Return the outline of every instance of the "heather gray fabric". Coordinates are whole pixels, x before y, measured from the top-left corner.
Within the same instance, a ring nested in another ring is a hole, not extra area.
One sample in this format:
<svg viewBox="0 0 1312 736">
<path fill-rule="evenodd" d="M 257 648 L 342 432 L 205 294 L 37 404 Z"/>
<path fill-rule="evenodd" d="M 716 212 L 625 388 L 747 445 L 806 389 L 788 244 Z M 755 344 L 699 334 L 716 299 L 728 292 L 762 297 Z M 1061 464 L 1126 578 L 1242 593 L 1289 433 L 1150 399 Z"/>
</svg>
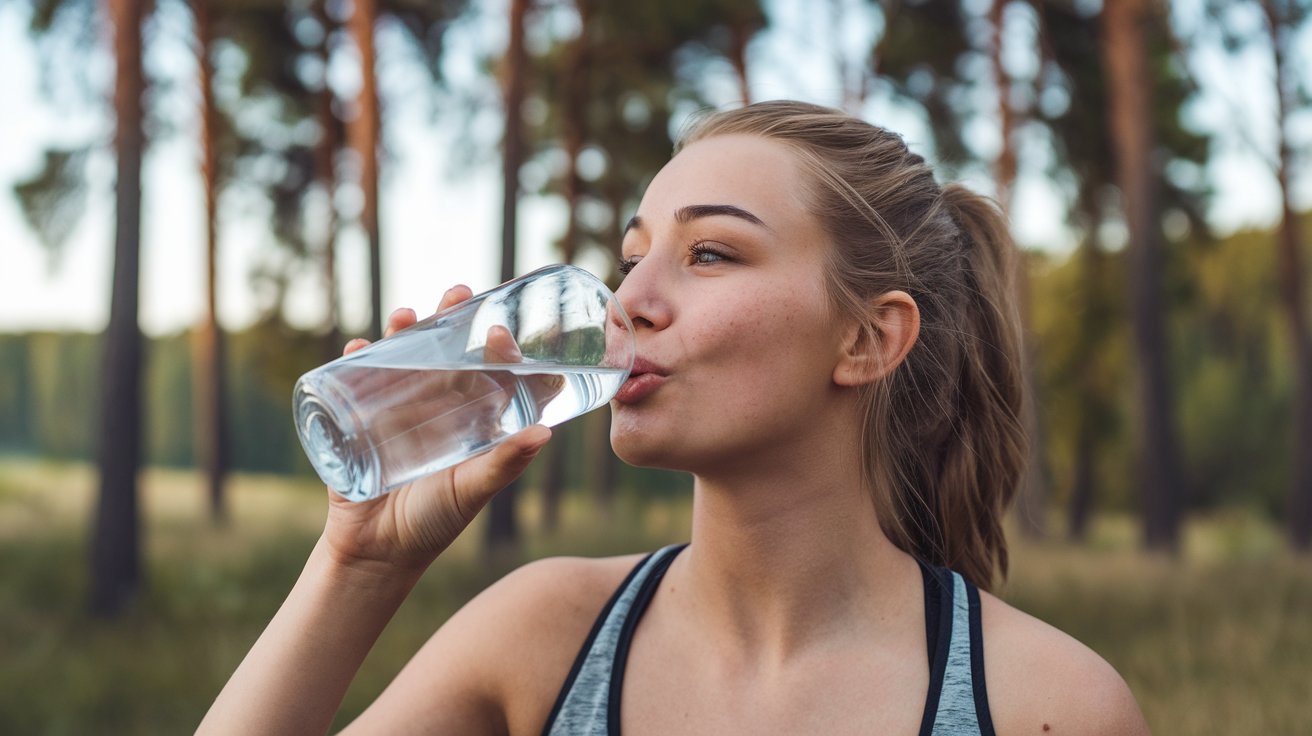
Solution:
<svg viewBox="0 0 1312 736">
<path fill-rule="evenodd" d="M 932 729 L 933 736 L 954 736 L 958 734 L 980 734 L 981 730 L 977 715 L 971 661 L 970 618 L 969 601 L 964 580 L 960 574 L 953 572 L 952 607 L 952 622 L 947 665 L 944 672 L 941 695 Z"/>
</svg>

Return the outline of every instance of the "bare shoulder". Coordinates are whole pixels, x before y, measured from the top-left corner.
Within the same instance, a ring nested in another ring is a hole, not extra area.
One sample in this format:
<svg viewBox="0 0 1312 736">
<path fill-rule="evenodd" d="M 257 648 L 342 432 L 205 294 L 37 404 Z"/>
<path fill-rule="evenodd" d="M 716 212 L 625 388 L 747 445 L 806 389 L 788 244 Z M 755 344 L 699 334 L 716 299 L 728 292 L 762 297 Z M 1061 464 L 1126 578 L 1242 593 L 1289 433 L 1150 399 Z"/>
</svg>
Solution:
<svg viewBox="0 0 1312 736">
<path fill-rule="evenodd" d="M 387 722 L 393 714 L 404 714 L 404 731 L 421 726 L 424 731 L 472 733 L 540 733 L 560 689 L 599 612 L 642 555 L 594 559 L 567 557 L 540 559 L 516 569 L 474 597 L 435 632 L 364 716 L 378 715 L 378 719 L 365 721 L 386 731 L 397 724 Z"/>
<path fill-rule="evenodd" d="M 985 672 L 990 712 L 998 733 L 1113 734 L 1130 736 L 1150 733 L 1139 707 L 1123 678 L 1099 655 L 1073 637 L 981 591 L 981 623 L 983 631 Z"/>
<path fill-rule="evenodd" d="M 567 650 L 569 665 L 601 610 L 625 577 L 641 559 L 642 554 L 607 558 L 555 557 L 531 562 L 510 573 L 477 597 L 459 615 L 464 625 L 495 633 L 490 643 L 520 661 L 529 650 Z M 515 661 L 516 669 L 523 662 Z"/>
</svg>

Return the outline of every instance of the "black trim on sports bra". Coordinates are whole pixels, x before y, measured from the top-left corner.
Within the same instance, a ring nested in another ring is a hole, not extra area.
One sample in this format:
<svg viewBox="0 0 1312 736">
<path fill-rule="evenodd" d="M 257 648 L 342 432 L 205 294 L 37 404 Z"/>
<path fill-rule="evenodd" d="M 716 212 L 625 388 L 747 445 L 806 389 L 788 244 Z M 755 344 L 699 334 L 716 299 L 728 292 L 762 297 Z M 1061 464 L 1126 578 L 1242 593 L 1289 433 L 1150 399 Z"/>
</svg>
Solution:
<svg viewBox="0 0 1312 736">
<path fill-rule="evenodd" d="M 607 727 L 609 736 L 620 736 L 620 709 L 623 683 L 632 637 L 637 625 L 646 612 L 649 604 L 671 563 L 688 545 L 684 544 L 676 549 L 656 563 L 636 594 L 618 637 L 611 673 L 608 697 Z"/>
<path fill-rule="evenodd" d="M 578 653 L 546 721 L 542 732 L 543 736 L 548 736 L 585 662 L 598 634 L 616 603 L 648 561 L 657 552 L 653 552 L 642 559 L 628 574 L 609 599 L 597 617 L 584 643 Z"/>
<path fill-rule="evenodd" d="M 987 697 L 984 662 L 981 607 L 979 590 L 967 580 L 966 587 L 970 613 L 969 617 L 970 635 L 970 655 L 973 693 L 977 719 L 983 736 L 995 736 Z"/>
<path fill-rule="evenodd" d="M 929 566 L 922 562 L 920 564 L 925 594 L 925 608 L 927 639 L 927 650 L 930 663 L 930 681 L 918 736 L 931 736 L 937 713 L 947 666 L 951 640 L 951 630 L 953 618 L 952 603 L 953 582 L 950 572 L 943 568 Z"/>
</svg>

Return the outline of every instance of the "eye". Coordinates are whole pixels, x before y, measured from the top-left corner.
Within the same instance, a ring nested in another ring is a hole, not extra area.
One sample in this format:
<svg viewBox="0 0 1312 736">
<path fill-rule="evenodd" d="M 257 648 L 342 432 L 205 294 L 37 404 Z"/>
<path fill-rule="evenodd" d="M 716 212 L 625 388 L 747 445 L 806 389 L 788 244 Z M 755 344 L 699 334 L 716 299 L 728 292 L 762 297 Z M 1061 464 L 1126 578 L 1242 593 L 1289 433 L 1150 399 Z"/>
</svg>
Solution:
<svg viewBox="0 0 1312 736">
<path fill-rule="evenodd" d="M 625 275 L 629 274 L 638 263 L 641 257 L 635 256 L 620 259 L 617 267 L 620 274 Z"/>
<path fill-rule="evenodd" d="M 698 264 L 709 264 L 728 261 L 731 259 L 708 241 L 699 241 L 691 244 L 688 249 L 693 263 Z"/>
</svg>

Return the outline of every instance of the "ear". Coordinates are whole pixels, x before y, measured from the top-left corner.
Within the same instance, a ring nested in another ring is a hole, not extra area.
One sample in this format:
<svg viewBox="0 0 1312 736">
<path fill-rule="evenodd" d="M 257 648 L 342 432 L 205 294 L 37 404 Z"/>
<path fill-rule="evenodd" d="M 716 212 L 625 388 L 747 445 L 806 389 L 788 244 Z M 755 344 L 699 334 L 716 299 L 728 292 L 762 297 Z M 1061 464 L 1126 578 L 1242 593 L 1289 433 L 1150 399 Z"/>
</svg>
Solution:
<svg viewBox="0 0 1312 736">
<path fill-rule="evenodd" d="M 870 330 L 864 329 L 856 322 L 850 323 L 845 334 L 839 361 L 834 370 L 833 379 L 838 385 L 857 386 L 874 382 L 887 376 L 903 361 L 917 340 L 920 326 L 919 310 L 913 298 L 904 291 L 889 291 L 875 298 L 870 305 Z"/>
</svg>

